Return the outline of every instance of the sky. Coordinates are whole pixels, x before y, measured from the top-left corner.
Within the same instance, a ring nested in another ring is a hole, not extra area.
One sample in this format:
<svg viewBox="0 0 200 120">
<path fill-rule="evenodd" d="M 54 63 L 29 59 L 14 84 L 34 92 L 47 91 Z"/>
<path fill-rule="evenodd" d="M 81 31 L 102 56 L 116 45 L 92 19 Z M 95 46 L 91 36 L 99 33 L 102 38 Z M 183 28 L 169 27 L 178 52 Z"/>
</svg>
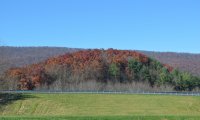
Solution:
<svg viewBox="0 0 200 120">
<path fill-rule="evenodd" d="M 102 48 L 106 49 L 109 48 L 138 50 L 161 51 L 200 53 L 200 0 L 0 0 L 0 46 L 54 46 L 61 47 L 84 48 Z"/>
</svg>

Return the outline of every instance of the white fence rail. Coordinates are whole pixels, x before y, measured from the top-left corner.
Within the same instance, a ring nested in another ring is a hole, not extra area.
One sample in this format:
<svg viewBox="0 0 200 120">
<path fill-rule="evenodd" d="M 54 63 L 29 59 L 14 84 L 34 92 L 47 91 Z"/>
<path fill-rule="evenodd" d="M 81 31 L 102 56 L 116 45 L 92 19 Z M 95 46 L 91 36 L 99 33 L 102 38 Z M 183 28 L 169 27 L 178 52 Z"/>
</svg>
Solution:
<svg viewBox="0 0 200 120">
<path fill-rule="evenodd" d="M 170 95 L 185 96 L 200 96 L 200 92 L 154 92 L 138 91 L 132 91 L 134 92 L 126 91 L 25 91 L 21 90 L 19 91 L 0 91 L 0 93 L 16 93 L 29 94 L 27 93 L 34 94 L 138 94 L 153 95 Z"/>
</svg>

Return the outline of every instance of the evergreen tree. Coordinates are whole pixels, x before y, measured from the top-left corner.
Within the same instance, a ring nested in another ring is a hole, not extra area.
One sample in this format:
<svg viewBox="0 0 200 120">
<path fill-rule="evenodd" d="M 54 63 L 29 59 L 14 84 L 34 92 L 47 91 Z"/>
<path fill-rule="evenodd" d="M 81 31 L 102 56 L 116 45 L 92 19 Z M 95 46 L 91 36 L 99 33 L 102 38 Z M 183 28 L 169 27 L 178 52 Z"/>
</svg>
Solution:
<svg viewBox="0 0 200 120">
<path fill-rule="evenodd" d="M 120 74 L 120 70 L 118 66 L 114 63 L 112 63 L 109 67 L 109 73 L 112 78 L 113 76 L 116 81 L 117 79 Z"/>
</svg>

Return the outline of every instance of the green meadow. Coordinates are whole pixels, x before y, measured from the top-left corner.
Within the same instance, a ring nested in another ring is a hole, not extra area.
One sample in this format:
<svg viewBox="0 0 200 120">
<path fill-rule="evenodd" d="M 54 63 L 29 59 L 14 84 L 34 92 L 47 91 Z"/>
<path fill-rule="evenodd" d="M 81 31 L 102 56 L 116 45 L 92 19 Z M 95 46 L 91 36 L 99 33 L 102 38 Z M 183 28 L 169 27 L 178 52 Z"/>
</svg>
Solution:
<svg viewBox="0 0 200 120">
<path fill-rule="evenodd" d="M 0 112 L 0 119 L 5 120 L 68 120 L 200 120 L 200 97 L 194 96 L 183 96 L 161 95 L 143 95 L 121 94 L 16 94 L 7 94 L 5 95 L 1 95 Z"/>
</svg>

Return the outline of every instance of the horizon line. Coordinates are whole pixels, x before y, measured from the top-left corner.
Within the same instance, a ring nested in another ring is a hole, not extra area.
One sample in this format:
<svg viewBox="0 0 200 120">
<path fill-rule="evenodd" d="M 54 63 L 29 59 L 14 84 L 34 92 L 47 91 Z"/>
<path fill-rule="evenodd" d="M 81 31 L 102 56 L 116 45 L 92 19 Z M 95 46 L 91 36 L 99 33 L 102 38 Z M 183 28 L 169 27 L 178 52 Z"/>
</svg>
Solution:
<svg viewBox="0 0 200 120">
<path fill-rule="evenodd" d="M 182 51 L 164 51 L 156 50 L 158 51 L 154 50 L 146 50 L 132 49 L 127 49 L 113 48 L 112 47 L 108 48 L 83 48 L 73 47 L 59 46 L 51 46 L 39 45 L 35 46 L 37 45 L 28 46 L 24 45 L 26 46 L 17 45 L 19 46 L 15 45 L 17 46 L 9 45 L 0 45 L 0 47 L 11 47 L 15 48 L 13 47 L 22 48 L 46 48 L 44 47 L 51 48 L 62 48 L 77 49 L 87 49 L 85 50 L 90 49 L 102 49 L 106 50 L 110 49 L 125 50 L 136 51 L 151 52 L 167 53 L 173 53 L 188 54 L 200 54 L 200 52 L 196 52 Z"/>
</svg>

